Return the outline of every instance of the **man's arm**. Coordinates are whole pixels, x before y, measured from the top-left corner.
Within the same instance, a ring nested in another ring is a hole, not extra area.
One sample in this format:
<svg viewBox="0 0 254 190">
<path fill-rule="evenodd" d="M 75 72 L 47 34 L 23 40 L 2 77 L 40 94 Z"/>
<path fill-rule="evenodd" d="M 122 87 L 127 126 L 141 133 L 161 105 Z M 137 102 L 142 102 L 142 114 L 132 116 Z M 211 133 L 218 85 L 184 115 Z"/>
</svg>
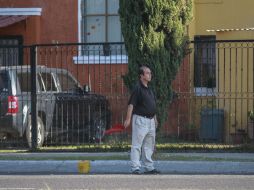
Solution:
<svg viewBox="0 0 254 190">
<path fill-rule="evenodd" d="M 127 112 L 126 119 L 124 123 L 124 127 L 126 128 L 130 126 L 131 120 L 133 110 L 133 106 L 134 105 L 130 104 L 128 106 Z"/>
<path fill-rule="evenodd" d="M 158 126 L 158 122 L 156 114 L 154 117 L 155 123 L 155 128 L 159 127 Z"/>
</svg>

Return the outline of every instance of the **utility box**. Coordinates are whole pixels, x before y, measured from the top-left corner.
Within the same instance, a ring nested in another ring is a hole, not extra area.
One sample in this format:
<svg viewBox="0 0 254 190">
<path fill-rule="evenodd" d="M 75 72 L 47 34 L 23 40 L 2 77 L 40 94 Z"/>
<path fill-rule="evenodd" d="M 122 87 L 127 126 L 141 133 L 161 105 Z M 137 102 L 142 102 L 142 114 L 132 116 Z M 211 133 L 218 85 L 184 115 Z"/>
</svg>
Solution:
<svg viewBox="0 0 254 190">
<path fill-rule="evenodd" d="M 200 136 L 200 138 L 201 141 L 210 142 L 223 142 L 224 128 L 224 111 L 223 109 L 219 109 L 205 108 L 206 109 L 202 109 L 201 114 Z"/>
</svg>

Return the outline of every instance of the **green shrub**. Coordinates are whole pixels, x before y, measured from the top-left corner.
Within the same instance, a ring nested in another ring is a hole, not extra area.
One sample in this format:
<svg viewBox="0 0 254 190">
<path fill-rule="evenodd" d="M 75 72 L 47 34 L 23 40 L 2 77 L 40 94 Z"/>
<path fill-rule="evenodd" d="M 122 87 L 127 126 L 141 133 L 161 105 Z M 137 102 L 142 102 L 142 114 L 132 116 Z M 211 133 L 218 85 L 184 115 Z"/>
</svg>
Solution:
<svg viewBox="0 0 254 190">
<path fill-rule="evenodd" d="M 178 69 L 184 58 L 189 51 L 188 46 L 188 40 L 186 36 L 186 26 L 192 17 L 192 0 L 120 0 L 120 6 L 119 11 L 122 31 L 128 56 L 128 73 L 123 78 L 126 86 L 130 89 L 134 86 L 138 78 L 138 69 L 140 65 L 147 65 L 152 69 L 153 75 L 152 85 L 157 99 L 158 113 L 157 113 L 160 126 L 162 126 L 163 122 L 167 120 L 167 111 L 169 103 L 172 98 L 172 91 L 171 84 L 175 77 L 178 71 Z"/>
</svg>

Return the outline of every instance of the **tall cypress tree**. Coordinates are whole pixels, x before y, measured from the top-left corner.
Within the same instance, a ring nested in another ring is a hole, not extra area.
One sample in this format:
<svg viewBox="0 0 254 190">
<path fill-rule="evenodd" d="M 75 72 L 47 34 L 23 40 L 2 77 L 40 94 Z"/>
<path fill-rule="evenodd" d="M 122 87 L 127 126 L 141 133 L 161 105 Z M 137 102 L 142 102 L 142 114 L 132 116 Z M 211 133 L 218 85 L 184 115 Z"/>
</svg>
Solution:
<svg viewBox="0 0 254 190">
<path fill-rule="evenodd" d="M 122 31 L 128 56 L 128 72 L 124 77 L 124 83 L 130 90 L 136 82 L 138 74 L 138 67 L 144 64 L 149 66 L 153 72 L 153 79 L 151 83 L 155 92 L 157 100 L 158 111 L 157 115 L 159 119 L 159 123 L 163 124 L 167 118 L 167 109 L 172 96 L 172 91 L 171 84 L 176 75 L 180 65 L 188 51 L 187 44 L 188 41 L 185 35 L 185 29 L 192 16 L 192 0 L 120 0 L 120 6 L 119 11 Z"/>
</svg>

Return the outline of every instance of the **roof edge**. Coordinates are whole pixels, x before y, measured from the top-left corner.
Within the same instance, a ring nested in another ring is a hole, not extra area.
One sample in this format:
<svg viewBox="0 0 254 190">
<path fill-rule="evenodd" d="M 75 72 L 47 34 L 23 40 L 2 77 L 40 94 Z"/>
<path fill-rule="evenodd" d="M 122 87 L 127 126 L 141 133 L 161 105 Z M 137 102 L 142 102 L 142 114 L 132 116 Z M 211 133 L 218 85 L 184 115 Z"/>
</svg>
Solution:
<svg viewBox="0 0 254 190">
<path fill-rule="evenodd" d="M 29 15 L 27 16 L 34 15 L 41 16 L 42 8 L 0 8 L 0 15 Z"/>
<path fill-rule="evenodd" d="M 254 27 L 251 27 L 247 28 L 233 28 L 219 29 L 208 29 L 205 31 L 210 32 L 226 32 L 241 31 L 254 31 Z"/>
</svg>

